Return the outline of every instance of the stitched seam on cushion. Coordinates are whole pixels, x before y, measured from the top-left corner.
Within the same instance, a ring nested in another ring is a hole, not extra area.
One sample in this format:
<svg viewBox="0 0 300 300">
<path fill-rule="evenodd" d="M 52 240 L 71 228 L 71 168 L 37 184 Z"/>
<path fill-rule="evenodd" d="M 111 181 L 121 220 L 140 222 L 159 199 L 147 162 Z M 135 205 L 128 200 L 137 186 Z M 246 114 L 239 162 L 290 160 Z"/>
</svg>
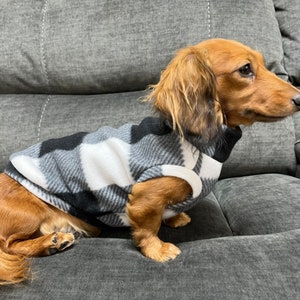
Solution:
<svg viewBox="0 0 300 300">
<path fill-rule="evenodd" d="M 231 223 L 230 223 L 228 218 L 226 214 L 225 214 L 219 201 L 219 199 L 216 195 L 214 191 L 212 191 L 212 193 L 218 204 L 221 212 L 232 234 L 232 236 L 235 236 L 236 235 L 231 226 Z"/>
<path fill-rule="evenodd" d="M 39 121 L 38 125 L 37 136 L 37 142 L 40 142 L 41 132 L 41 128 L 42 124 L 46 109 L 51 98 L 51 94 L 50 96 L 49 94 L 43 106 Z"/>
<path fill-rule="evenodd" d="M 210 1 L 208 0 L 207 3 L 207 14 L 208 30 L 208 38 L 211 38 L 211 8 Z"/>
<path fill-rule="evenodd" d="M 49 85 L 49 77 L 47 64 L 46 60 L 45 49 L 45 25 L 46 17 L 48 6 L 48 0 L 46 0 L 42 9 L 41 31 L 40 36 L 40 52 L 41 58 L 42 68 L 44 72 L 46 81 L 47 88 L 49 91 L 50 86 Z"/>
</svg>

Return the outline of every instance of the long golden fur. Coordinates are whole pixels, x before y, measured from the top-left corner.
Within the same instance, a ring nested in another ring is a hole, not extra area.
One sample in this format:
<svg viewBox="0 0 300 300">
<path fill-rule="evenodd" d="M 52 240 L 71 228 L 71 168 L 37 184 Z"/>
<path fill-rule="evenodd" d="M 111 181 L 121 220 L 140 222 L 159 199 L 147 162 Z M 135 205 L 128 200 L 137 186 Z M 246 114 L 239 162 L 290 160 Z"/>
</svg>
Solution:
<svg viewBox="0 0 300 300">
<path fill-rule="evenodd" d="M 205 137 L 208 141 L 217 135 L 223 122 L 232 128 L 242 124 L 249 125 L 256 121 L 266 122 L 279 120 L 299 110 L 300 102 L 300 91 L 274 75 L 265 68 L 262 55 L 246 46 L 234 41 L 214 39 L 180 50 L 162 74 L 159 82 L 154 86 L 145 101 L 151 101 L 155 109 L 172 124 L 174 131 L 183 137 L 187 133 Z M 28 257 L 48 255 L 65 249 L 74 243 L 76 236 L 75 232 L 88 236 L 97 236 L 100 230 L 43 202 L 5 174 L 0 174 L 0 284 L 11 284 L 23 281 L 30 276 Z M 162 220 L 163 211 L 167 205 L 182 202 L 191 192 L 191 187 L 184 180 L 174 177 L 161 177 L 134 185 L 127 206 L 127 214 L 131 223 L 133 239 L 144 255 L 157 261 L 163 262 L 174 258 L 181 252 L 175 245 L 161 241 L 157 236 Z M 184 212 L 164 222 L 171 227 L 185 226 L 191 220 Z"/>
</svg>

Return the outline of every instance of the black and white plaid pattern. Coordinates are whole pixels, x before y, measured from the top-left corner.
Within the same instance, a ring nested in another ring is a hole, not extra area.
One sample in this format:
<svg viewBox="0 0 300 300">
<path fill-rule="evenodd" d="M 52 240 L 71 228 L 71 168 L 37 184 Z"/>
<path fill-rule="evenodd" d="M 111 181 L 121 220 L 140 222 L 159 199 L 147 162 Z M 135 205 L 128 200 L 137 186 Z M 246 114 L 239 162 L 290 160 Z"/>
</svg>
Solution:
<svg viewBox="0 0 300 300">
<path fill-rule="evenodd" d="M 133 184 L 153 178 L 164 176 L 175 176 L 185 180 L 191 185 L 193 193 L 185 202 L 166 208 L 165 217 L 173 216 L 192 207 L 202 198 L 210 192 L 219 176 L 223 162 L 229 155 L 232 148 L 241 135 L 240 130 L 231 130 L 225 127 L 223 137 L 209 145 L 203 144 L 197 139 L 192 137 L 182 140 L 165 122 L 158 118 L 145 118 L 140 125 L 125 125 L 117 129 L 109 127 L 104 127 L 93 133 L 78 133 L 67 137 L 45 141 L 12 155 L 5 172 L 38 197 L 64 211 L 93 224 L 99 221 L 111 226 L 129 226 L 125 211 L 125 207 Z"/>
</svg>

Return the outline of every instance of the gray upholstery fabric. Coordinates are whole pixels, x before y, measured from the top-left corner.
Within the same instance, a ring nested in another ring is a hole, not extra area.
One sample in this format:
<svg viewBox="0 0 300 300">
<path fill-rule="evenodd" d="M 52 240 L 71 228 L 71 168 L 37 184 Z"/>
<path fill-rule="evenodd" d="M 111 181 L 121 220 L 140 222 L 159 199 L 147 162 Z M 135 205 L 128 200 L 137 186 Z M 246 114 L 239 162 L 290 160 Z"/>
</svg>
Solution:
<svg viewBox="0 0 300 300">
<path fill-rule="evenodd" d="M 300 61 L 300 17 L 300 2 L 297 0 L 274 0 L 275 9 L 282 36 L 283 48 L 285 53 L 284 60 L 284 64 L 287 71 L 290 79 L 294 85 L 300 85 L 300 71 L 299 67 Z"/>
<path fill-rule="evenodd" d="M 86 239 L 68 251 L 51 257 L 35 259 L 33 264 L 37 279 L 28 285 L 23 285 L 18 288 L 1 288 L 0 293 L 1 299 L 16 299 L 21 300 L 44 299 L 89 299 L 93 300 L 98 299 L 187 299 L 213 299 L 236 300 L 258 299 L 263 300 L 281 300 L 285 299 L 294 300 L 299 296 L 298 284 L 300 279 L 299 271 L 300 263 L 298 250 L 300 235 L 300 230 L 295 230 L 282 234 L 221 238 L 179 244 L 183 254 L 176 260 L 163 264 L 156 263 L 142 256 L 133 246 L 131 241 L 115 239 Z"/>
<path fill-rule="evenodd" d="M 295 139 L 296 137 L 295 146 L 295 152 L 297 160 L 296 175 L 296 176 L 300 178 L 300 143 L 300 114 L 296 114 L 293 116 L 295 120 Z"/>
<path fill-rule="evenodd" d="M 0 40 L 5 41 L 0 48 L 0 93 L 65 93 L 70 94 L 119 92 L 145 89 L 146 86 L 157 81 L 161 71 L 167 64 L 177 49 L 214 37 L 224 37 L 239 40 L 263 52 L 266 57 L 267 65 L 279 74 L 286 74 L 281 64 L 283 52 L 280 34 L 275 17 L 273 4 L 271 0 L 258 1 L 210 0 L 194 0 L 165 2 L 157 0 L 153 1 L 131 0 L 125 3 L 118 1 L 81 0 L 67 1 L 41 1 L 29 0 L 21 3 L 17 0 L 0 2 Z"/>
<path fill-rule="evenodd" d="M 296 161 L 294 150 L 295 136 L 295 127 L 293 118 L 289 117 L 280 122 L 274 123 L 256 123 L 250 127 L 243 127 L 243 136 L 234 148 L 228 161 L 225 162 L 221 176 L 222 178 L 227 177 L 249 175 L 264 173 L 270 173 L 272 172 L 295 175 Z"/>
<path fill-rule="evenodd" d="M 299 199 L 300 189 L 300 179 L 284 175 L 276 174 L 261 174 L 263 175 L 248 176 L 237 178 L 232 178 L 220 181 L 217 184 L 214 192 L 219 202 L 223 212 L 234 235 L 244 235 L 267 234 L 281 232 L 300 228 L 300 203 Z"/>
</svg>

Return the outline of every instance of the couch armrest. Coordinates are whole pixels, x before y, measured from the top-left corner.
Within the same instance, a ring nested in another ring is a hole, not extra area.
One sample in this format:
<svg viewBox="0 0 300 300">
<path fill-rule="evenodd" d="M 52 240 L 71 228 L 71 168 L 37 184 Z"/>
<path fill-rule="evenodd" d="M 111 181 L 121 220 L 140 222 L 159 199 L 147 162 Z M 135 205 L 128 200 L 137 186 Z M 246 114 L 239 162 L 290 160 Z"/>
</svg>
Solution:
<svg viewBox="0 0 300 300">
<path fill-rule="evenodd" d="M 297 162 L 296 172 L 295 176 L 299 178 L 300 178 L 300 140 L 297 140 L 295 143 L 295 151 Z"/>
<path fill-rule="evenodd" d="M 299 178 L 300 178 L 300 112 L 298 113 L 297 113 L 293 116 L 295 128 L 295 140 L 294 149 L 296 157 L 297 166 L 296 167 L 296 172 L 295 176 Z M 297 87 L 300 91 L 300 86 L 298 86 Z"/>
</svg>

